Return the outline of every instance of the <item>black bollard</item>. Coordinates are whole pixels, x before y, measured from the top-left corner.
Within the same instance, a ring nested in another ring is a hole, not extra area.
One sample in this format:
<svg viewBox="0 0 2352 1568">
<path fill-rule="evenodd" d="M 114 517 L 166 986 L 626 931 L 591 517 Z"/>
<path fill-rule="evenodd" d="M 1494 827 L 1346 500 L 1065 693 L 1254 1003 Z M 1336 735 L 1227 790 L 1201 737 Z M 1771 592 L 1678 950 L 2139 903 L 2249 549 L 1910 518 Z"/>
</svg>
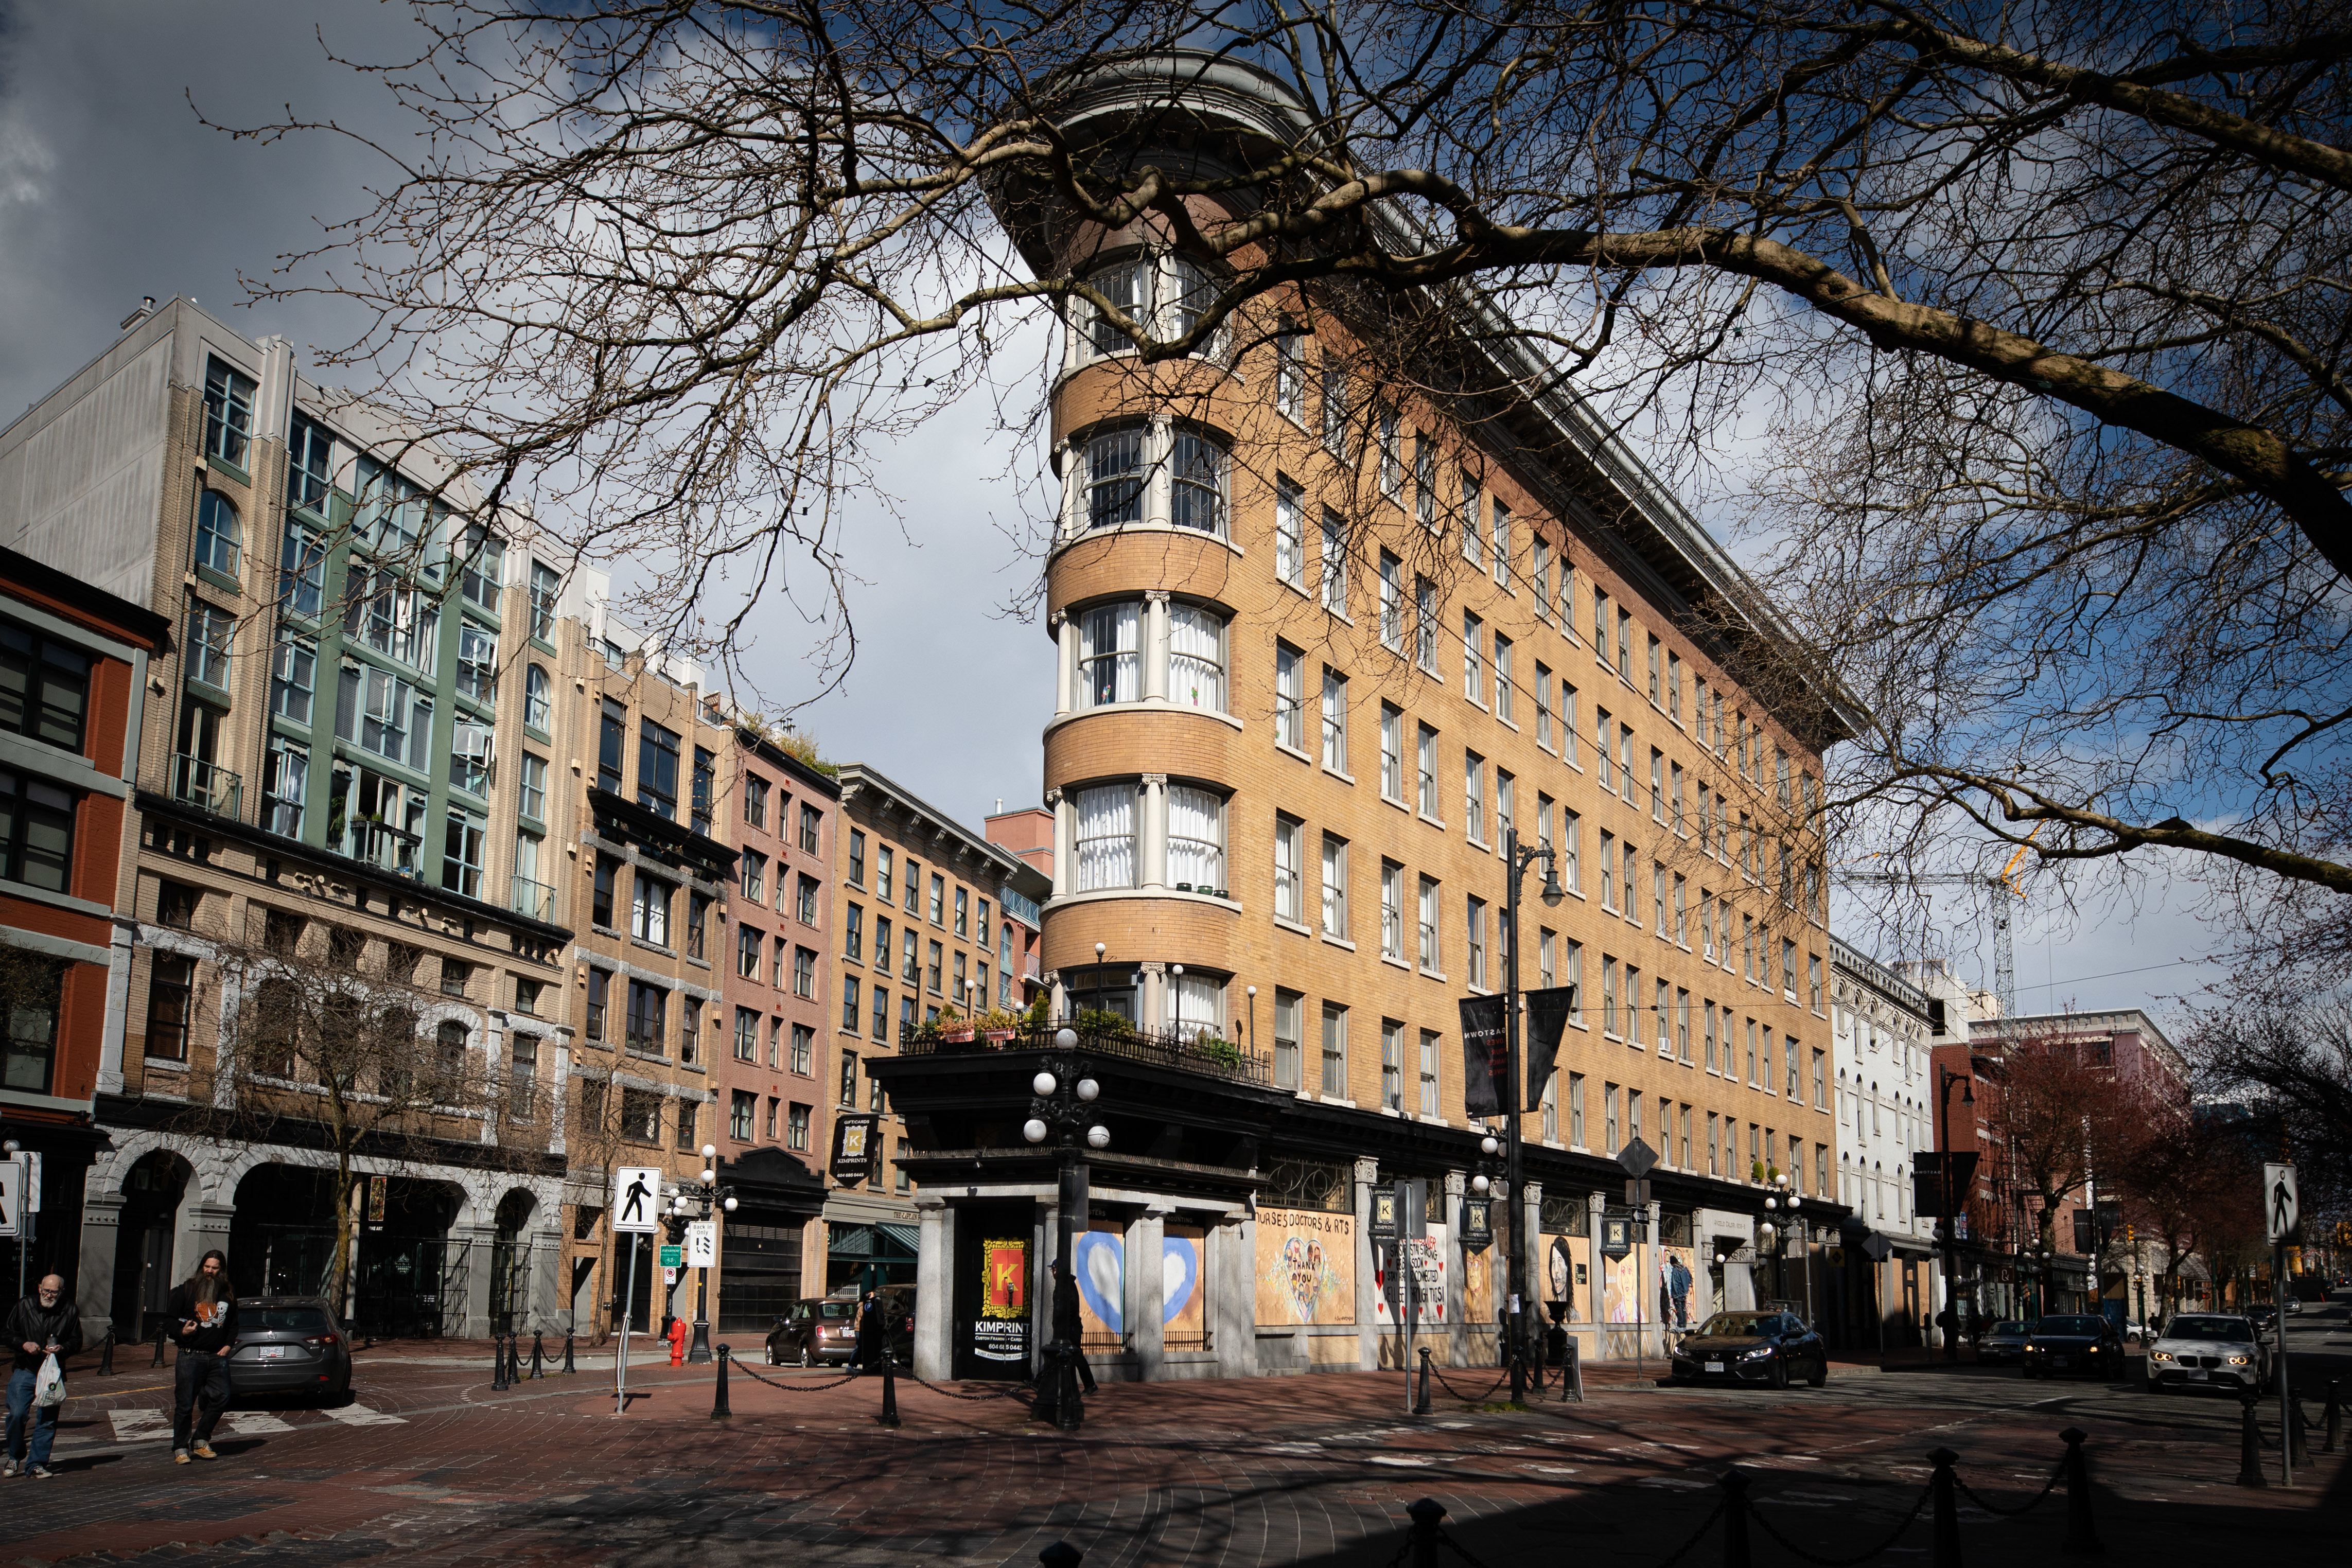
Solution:
<svg viewBox="0 0 2352 1568">
<path fill-rule="evenodd" d="M 2300 1394 L 2291 1388 L 2286 1396 L 2284 1419 L 2291 1465 L 2309 1466 L 2310 1454 L 2305 1435 L 2307 1419 L 2302 1407 Z"/>
<path fill-rule="evenodd" d="M 1083 1552 L 1064 1541 L 1056 1541 L 1040 1551 L 1039 1562 L 1045 1568 L 1077 1568 L 1083 1559 Z"/>
<path fill-rule="evenodd" d="M 1409 1541 L 1412 1568 L 1438 1568 L 1439 1528 L 1447 1511 L 1443 1505 L 1429 1498 L 1423 1498 L 1409 1505 L 1406 1511 L 1412 1521 Z"/>
<path fill-rule="evenodd" d="M 159 1323 L 156 1330 L 154 1354 L 152 1366 L 162 1367 L 165 1363 L 164 1349 L 166 1337 L 163 1326 Z"/>
<path fill-rule="evenodd" d="M 2067 1445 L 2063 1465 L 2067 1493 L 2067 1526 L 2063 1549 L 2070 1553 L 2084 1555 L 2104 1555 L 2104 1547 L 2098 1539 L 2094 1522 L 2086 1458 L 2082 1447 L 2088 1434 L 2072 1427 L 2059 1434 Z"/>
<path fill-rule="evenodd" d="M 1748 1530 L 1747 1490 L 1750 1479 L 1735 1468 L 1726 1471 L 1719 1480 L 1724 1495 L 1724 1538 L 1723 1568 L 1750 1568 L 1751 1560 Z"/>
<path fill-rule="evenodd" d="M 562 1372 L 567 1375 L 576 1374 L 577 1370 L 574 1356 L 573 1331 L 567 1329 Z"/>
<path fill-rule="evenodd" d="M 101 1360 L 97 1371 L 99 1375 L 111 1375 L 116 1372 L 113 1364 L 115 1340 L 110 1325 L 101 1344 Z"/>
<path fill-rule="evenodd" d="M 711 1417 L 716 1420 L 731 1418 L 728 1383 L 728 1364 L 730 1355 L 730 1348 L 722 1343 L 716 1351 L 717 1370 Z"/>
<path fill-rule="evenodd" d="M 2333 1454 L 2338 1450 L 2341 1439 L 2340 1427 L 2341 1417 L 2337 1381 L 2331 1378 L 2327 1385 L 2327 1396 L 2323 1414 L 2324 1430 L 2324 1445 L 2321 1452 Z"/>
<path fill-rule="evenodd" d="M 1419 1347 L 1420 1364 L 1420 1377 L 1418 1397 L 1412 1412 L 1417 1416 L 1424 1416 L 1432 1413 L 1431 1393 L 1432 1353 L 1428 1346 Z"/>
<path fill-rule="evenodd" d="M 1930 1568 L 1960 1568 L 1961 1554 L 1957 1516 L 1956 1451 L 1939 1447 L 1928 1455 L 1935 1469 L 1930 1482 L 1932 1507 Z"/>
<path fill-rule="evenodd" d="M 882 1356 L 882 1379 L 881 1406 L 878 1420 L 879 1424 L 887 1427 L 896 1428 L 901 1426 L 895 1391 L 895 1355 L 886 1347 Z"/>
<path fill-rule="evenodd" d="M 506 1375 L 506 1362 L 504 1343 L 494 1333 L 493 1338 L 494 1379 L 492 1385 L 493 1391 L 505 1391 L 509 1386 Z"/>
<path fill-rule="evenodd" d="M 2251 1388 L 2242 1395 L 2241 1469 L 2235 1483 L 2241 1486 L 2260 1489 L 2269 1485 L 2263 1472 L 2260 1450 L 2261 1443 L 2256 1419 L 2257 1396 Z"/>
<path fill-rule="evenodd" d="M 535 1328 L 533 1350 L 530 1375 L 532 1379 L 541 1379 L 545 1377 L 544 1364 L 543 1331 Z"/>
</svg>

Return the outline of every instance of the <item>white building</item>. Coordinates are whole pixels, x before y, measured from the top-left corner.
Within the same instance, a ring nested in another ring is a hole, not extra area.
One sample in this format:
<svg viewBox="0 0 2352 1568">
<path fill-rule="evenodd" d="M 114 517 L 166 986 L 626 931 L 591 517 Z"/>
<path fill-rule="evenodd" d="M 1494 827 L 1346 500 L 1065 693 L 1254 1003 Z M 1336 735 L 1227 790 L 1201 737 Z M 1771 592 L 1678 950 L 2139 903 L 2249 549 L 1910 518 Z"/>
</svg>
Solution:
<svg viewBox="0 0 2352 1568">
<path fill-rule="evenodd" d="M 1942 1307 L 1941 1285 L 1933 1267 L 1935 1222 L 1916 1214 L 1911 1179 L 1916 1150 L 1935 1148 L 1929 1112 L 1934 1003 L 1924 990 L 1882 964 L 1833 937 L 1831 1010 L 1839 1158 L 1837 1197 L 1853 1215 L 1845 1230 L 1846 1322 L 1853 1343 L 1867 1345 L 1876 1339 L 1874 1314 L 1885 1317 L 1888 1345 L 1917 1343 L 1918 1323 Z M 1872 1235 L 1884 1239 L 1885 1257 L 1873 1268 Z"/>
</svg>

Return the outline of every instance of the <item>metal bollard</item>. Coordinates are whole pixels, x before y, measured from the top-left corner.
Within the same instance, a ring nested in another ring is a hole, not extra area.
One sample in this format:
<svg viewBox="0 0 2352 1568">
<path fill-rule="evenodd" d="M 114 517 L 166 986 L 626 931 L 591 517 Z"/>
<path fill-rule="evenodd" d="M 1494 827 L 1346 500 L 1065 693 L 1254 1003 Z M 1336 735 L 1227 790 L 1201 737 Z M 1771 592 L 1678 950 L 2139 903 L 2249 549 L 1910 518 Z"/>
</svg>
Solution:
<svg viewBox="0 0 2352 1568">
<path fill-rule="evenodd" d="M 1933 1515 L 1931 1528 L 1930 1568 L 1960 1568 L 1960 1545 L 1957 1517 L 1956 1452 L 1947 1448 L 1937 1448 L 1928 1456 L 1935 1468 L 1930 1482 Z"/>
<path fill-rule="evenodd" d="M 508 1377 L 509 1386 L 518 1386 L 521 1379 L 518 1348 L 517 1336 L 509 1331 L 506 1342 Z"/>
<path fill-rule="evenodd" d="M 113 1364 L 115 1342 L 113 1332 L 110 1325 L 101 1344 L 101 1359 L 96 1373 L 100 1375 L 112 1375 L 115 1371 Z"/>
<path fill-rule="evenodd" d="M 2269 1484 L 2263 1474 L 2260 1453 L 2261 1444 L 2256 1418 L 2257 1396 L 2250 1388 L 2242 1395 L 2241 1469 L 2235 1483 L 2241 1486 L 2259 1489 Z"/>
<path fill-rule="evenodd" d="M 492 1340 L 494 1366 L 494 1379 L 492 1386 L 494 1391 L 504 1391 L 511 1386 L 507 1375 L 506 1347 L 503 1340 L 494 1333 Z"/>
<path fill-rule="evenodd" d="M 574 1355 L 574 1344 L 573 1333 L 571 1329 L 567 1329 L 564 1351 L 563 1364 L 562 1370 L 565 1375 L 575 1375 L 577 1370 Z"/>
<path fill-rule="evenodd" d="M 717 1370 L 711 1419 L 731 1419 L 728 1382 L 728 1364 L 731 1354 L 727 1344 L 721 1343 L 716 1350 Z"/>
<path fill-rule="evenodd" d="M 896 1428 L 901 1426 L 895 1391 L 895 1355 L 886 1347 L 882 1356 L 882 1384 L 881 1406 L 878 1417 L 879 1424 L 887 1427 Z"/>
<path fill-rule="evenodd" d="M 2291 1465 L 2309 1466 L 2310 1455 L 2305 1433 L 2307 1419 L 2302 1407 L 2300 1394 L 2291 1388 L 2287 1395 L 2283 1422 Z"/>
<path fill-rule="evenodd" d="M 2067 1500 L 2067 1526 L 2063 1549 L 2071 1553 L 2085 1555 L 2104 1555 L 2104 1547 L 2098 1539 L 2094 1522 L 2086 1458 L 2082 1447 L 2088 1434 L 2072 1427 L 2059 1434 L 2067 1445 L 2063 1462 Z"/>
<path fill-rule="evenodd" d="M 156 1330 L 154 1354 L 152 1366 L 160 1367 L 165 1364 L 164 1350 L 166 1336 L 164 1327 L 159 1323 Z"/>
<path fill-rule="evenodd" d="M 1406 1511 L 1412 1521 L 1409 1539 L 1412 1568 L 1438 1568 L 1439 1527 L 1447 1511 L 1443 1505 L 1429 1498 L 1423 1498 L 1409 1505 Z"/>
<path fill-rule="evenodd" d="M 1083 1552 L 1065 1541 L 1056 1541 L 1040 1551 L 1039 1562 L 1045 1568 L 1077 1568 L 1083 1559 Z"/>
<path fill-rule="evenodd" d="M 2327 1385 L 2327 1396 L 2323 1414 L 2324 1439 L 2323 1453 L 2334 1453 L 2339 1450 L 2341 1439 L 2341 1411 L 2339 1402 L 2337 1379 L 2329 1379 Z"/>
<path fill-rule="evenodd" d="M 1420 1365 L 1419 1393 L 1412 1413 L 1418 1416 L 1432 1414 L 1431 1392 L 1432 1352 L 1428 1346 L 1419 1347 Z"/>
<path fill-rule="evenodd" d="M 1735 1468 L 1726 1471 L 1719 1480 L 1724 1495 L 1724 1543 L 1723 1568 L 1751 1568 L 1747 1493 L 1749 1479 L 1745 1473 Z"/>
<path fill-rule="evenodd" d="M 530 1376 L 534 1379 L 541 1379 L 545 1377 L 542 1330 L 534 1329 L 534 1341 Z"/>
</svg>

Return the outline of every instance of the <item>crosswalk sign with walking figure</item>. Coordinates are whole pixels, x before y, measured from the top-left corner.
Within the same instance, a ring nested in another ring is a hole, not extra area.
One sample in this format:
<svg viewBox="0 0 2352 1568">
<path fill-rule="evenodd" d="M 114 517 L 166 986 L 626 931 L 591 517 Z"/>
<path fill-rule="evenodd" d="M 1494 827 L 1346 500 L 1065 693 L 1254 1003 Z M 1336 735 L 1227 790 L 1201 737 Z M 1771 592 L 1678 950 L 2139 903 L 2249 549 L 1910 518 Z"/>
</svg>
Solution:
<svg viewBox="0 0 2352 1568">
<path fill-rule="evenodd" d="M 2299 1223 L 2299 1207 L 2295 1168 L 2292 1164 L 2272 1163 L 2263 1166 L 2263 1197 L 2267 1239 L 2273 1244 L 2291 1243 L 2295 1239 Z"/>
<path fill-rule="evenodd" d="M 612 1227 L 614 1231 L 650 1233 L 657 1228 L 660 1207 L 660 1170 L 656 1167 L 623 1167 L 615 1172 Z"/>
</svg>

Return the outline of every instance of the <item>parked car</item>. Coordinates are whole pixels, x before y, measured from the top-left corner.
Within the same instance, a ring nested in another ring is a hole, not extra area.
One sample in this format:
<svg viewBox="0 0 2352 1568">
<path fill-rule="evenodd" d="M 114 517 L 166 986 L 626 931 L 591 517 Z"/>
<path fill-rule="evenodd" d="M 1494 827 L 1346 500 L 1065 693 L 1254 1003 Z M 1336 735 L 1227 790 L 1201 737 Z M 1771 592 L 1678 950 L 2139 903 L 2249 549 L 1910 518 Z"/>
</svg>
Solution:
<svg viewBox="0 0 2352 1568">
<path fill-rule="evenodd" d="M 1821 1337 L 1792 1312 L 1717 1312 L 1675 1346 L 1671 1355 L 1671 1376 L 1675 1383 L 1764 1384 L 1784 1389 L 1800 1377 L 1818 1388 L 1827 1378 L 1826 1347 Z"/>
<path fill-rule="evenodd" d="M 2110 1379 L 2121 1378 L 2125 1368 L 2125 1349 L 2113 1323 L 2103 1315 L 2047 1315 L 2034 1322 L 2028 1333 L 2021 1359 L 2022 1376 L 2032 1378 L 2070 1373 L 2084 1373 Z"/>
<path fill-rule="evenodd" d="M 2174 1317 L 2149 1348 L 2147 1364 L 2147 1385 L 2152 1393 L 2169 1393 L 2178 1388 L 2220 1387 L 2233 1392 L 2262 1388 L 2269 1384 L 2269 1354 L 2250 1318 L 2239 1315 L 2181 1313 Z"/>
<path fill-rule="evenodd" d="M 235 1314 L 236 1334 L 228 1369 L 233 1397 L 264 1394 L 303 1396 L 321 1404 L 341 1401 L 350 1392 L 352 1366 L 348 1338 L 337 1326 L 328 1301 L 310 1296 L 268 1296 L 239 1300 Z"/>
<path fill-rule="evenodd" d="M 1994 1322 L 1979 1341 L 1978 1346 L 1978 1358 L 1980 1363 L 1990 1364 L 2011 1364 L 2021 1362 L 2027 1335 L 2027 1325 L 2020 1320 L 2002 1320 Z"/>
<path fill-rule="evenodd" d="M 2279 1312 L 2274 1303 L 2254 1303 L 2248 1307 L 2242 1315 L 2249 1321 L 2259 1333 L 2266 1336 L 2275 1334 L 2279 1325 Z"/>
<path fill-rule="evenodd" d="M 847 1363 L 855 1354 L 856 1297 L 837 1295 L 800 1301 L 772 1328 L 767 1339 L 767 1361 L 772 1364 L 796 1364 L 804 1367 Z M 912 1362 L 914 1294 L 910 1288 L 893 1288 L 883 1291 L 884 1304 L 894 1329 L 888 1342 L 895 1364 L 905 1368 Z"/>
</svg>

